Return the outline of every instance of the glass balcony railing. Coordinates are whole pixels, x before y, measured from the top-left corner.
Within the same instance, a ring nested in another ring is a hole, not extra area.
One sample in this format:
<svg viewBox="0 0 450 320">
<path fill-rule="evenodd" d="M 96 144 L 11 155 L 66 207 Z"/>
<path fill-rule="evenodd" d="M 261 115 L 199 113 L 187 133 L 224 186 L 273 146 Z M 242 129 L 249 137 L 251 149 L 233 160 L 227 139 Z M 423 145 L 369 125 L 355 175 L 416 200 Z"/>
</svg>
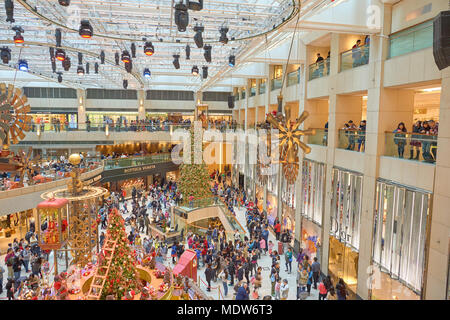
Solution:
<svg viewBox="0 0 450 320">
<path fill-rule="evenodd" d="M 340 129 L 338 136 L 338 148 L 343 149 L 360 152 L 364 152 L 365 146 L 365 142 L 366 132 L 354 129 Z"/>
<path fill-rule="evenodd" d="M 241 99 L 245 99 L 246 95 L 246 93 L 247 92 L 243 91 L 241 93 Z"/>
<path fill-rule="evenodd" d="M 291 72 L 287 74 L 287 85 L 288 87 L 294 85 L 299 84 L 300 82 L 300 71 L 298 68 L 298 70 Z"/>
<path fill-rule="evenodd" d="M 313 64 L 309 66 L 309 80 L 313 80 L 319 78 L 327 76 L 330 74 L 330 57 L 326 59 L 321 61 Z"/>
<path fill-rule="evenodd" d="M 385 149 L 384 156 L 394 157 L 411 160 L 432 163 L 436 162 L 437 150 L 437 135 L 431 135 L 415 133 L 399 133 L 385 132 Z"/>
<path fill-rule="evenodd" d="M 280 79 L 271 79 L 271 91 L 278 89 L 280 89 L 282 86 L 282 78 L 278 78 Z"/>
<path fill-rule="evenodd" d="M 162 154 L 157 154 L 145 156 L 141 156 L 124 158 L 119 158 L 107 160 L 104 160 L 104 170 L 110 170 L 120 168 L 139 166 L 144 165 L 158 163 L 167 162 L 171 161 L 171 153 L 164 153 Z"/>
<path fill-rule="evenodd" d="M 389 57 L 391 58 L 423 49 L 433 46 L 433 21 L 429 21 L 400 32 L 394 34 L 389 37 L 390 45 Z"/>
<path fill-rule="evenodd" d="M 341 53 L 341 71 L 347 70 L 361 66 L 369 64 L 370 45 L 364 45 L 359 47 L 349 50 L 345 52 Z"/>
<path fill-rule="evenodd" d="M 259 94 L 264 94 L 266 91 L 266 85 L 267 84 L 264 83 L 260 84 L 259 89 Z"/>
<path fill-rule="evenodd" d="M 60 133 L 58 132 L 77 131 L 83 131 L 92 132 L 101 131 L 105 132 L 107 126 L 109 132 L 117 132 L 140 131 L 147 131 L 151 132 L 158 131 L 172 131 L 179 128 L 189 128 L 191 124 L 182 123 L 178 124 L 164 123 L 133 123 L 129 124 L 119 123 L 100 123 L 87 122 L 83 123 L 77 123 L 76 127 L 68 128 L 68 129 L 61 127 L 57 126 L 53 126 L 49 128 L 42 124 L 30 123 L 30 132 L 39 132 L 40 135 L 46 132 L 53 132 Z"/>
<path fill-rule="evenodd" d="M 250 97 L 252 97 L 256 95 L 256 87 L 251 87 L 250 90 Z"/>
<path fill-rule="evenodd" d="M 307 136 L 307 138 L 308 144 L 312 144 L 317 145 L 327 146 L 328 138 L 328 129 L 325 129 L 321 128 L 319 129 L 315 129 L 316 132 L 315 135 L 313 135 Z"/>
</svg>

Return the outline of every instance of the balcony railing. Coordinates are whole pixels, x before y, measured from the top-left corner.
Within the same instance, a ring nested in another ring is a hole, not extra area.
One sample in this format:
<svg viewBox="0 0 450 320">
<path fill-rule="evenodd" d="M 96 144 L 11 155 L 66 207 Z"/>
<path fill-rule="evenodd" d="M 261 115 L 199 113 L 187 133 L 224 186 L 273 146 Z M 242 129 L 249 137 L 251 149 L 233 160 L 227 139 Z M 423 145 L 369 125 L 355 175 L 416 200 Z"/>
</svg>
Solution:
<svg viewBox="0 0 450 320">
<path fill-rule="evenodd" d="M 271 91 L 278 89 L 280 89 L 282 86 L 282 78 L 278 78 L 280 79 L 271 79 Z"/>
<path fill-rule="evenodd" d="M 312 144 L 317 145 L 327 146 L 328 138 L 328 129 L 325 129 L 321 128 L 319 129 L 315 129 L 316 132 L 315 135 L 307 136 L 307 138 L 308 144 Z"/>
<path fill-rule="evenodd" d="M 140 156 L 123 158 L 110 159 L 104 160 L 104 166 L 105 170 L 117 169 L 118 168 L 131 167 L 144 165 L 158 163 L 167 162 L 171 161 L 171 153 L 163 153 L 161 154 L 156 154 L 144 156 Z"/>
<path fill-rule="evenodd" d="M 256 87 L 251 87 L 250 90 L 250 97 L 252 97 L 256 95 Z"/>
<path fill-rule="evenodd" d="M 243 91 L 241 93 L 241 99 L 245 99 L 246 95 L 246 93 L 247 92 Z"/>
<path fill-rule="evenodd" d="M 390 41 L 390 48 L 389 57 L 391 58 L 423 49 L 433 46 L 433 25 L 432 21 L 429 21 L 403 31 L 394 34 L 389 37 Z"/>
<path fill-rule="evenodd" d="M 416 133 L 398 133 L 386 132 L 385 135 L 386 138 L 385 143 L 385 149 L 384 156 L 394 157 L 411 160 L 432 163 L 436 162 L 437 152 L 437 135 L 431 135 Z"/>
<path fill-rule="evenodd" d="M 293 71 L 287 74 L 287 85 L 288 87 L 294 85 L 299 84 L 300 82 L 300 69 Z"/>
<path fill-rule="evenodd" d="M 266 83 L 261 83 L 259 87 L 259 94 L 264 94 L 266 91 Z"/>
<path fill-rule="evenodd" d="M 328 76 L 330 72 L 330 58 L 327 58 L 327 59 L 320 61 L 309 66 L 309 80 L 312 80 L 326 76 Z"/>
<path fill-rule="evenodd" d="M 341 53 L 341 71 L 347 70 L 361 66 L 369 64 L 370 45 L 365 45 L 355 48 L 354 48 L 345 52 Z"/>
<path fill-rule="evenodd" d="M 344 149 L 352 151 L 363 152 L 365 148 L 365 144 L 366 132 L 364 131 L 353 129 L 340 129 L 338 136 L 338 149 Z"/>
<path fill-rule="evenodd" d="M 86 122 L 84 123 L 77 123 L 76 127 L 72 128 L 67 128 L 63 126 L 54 125 L 50 127 L 45 126 L 44 124 L 30 123 L 31 132 L 38 132 L 41 134 L 47 132 L 56 132 L 79 131 L 106 131 L 106 127 L 108 127 L 109 132 L 117 132 L 140 131 L 169 131 L 174 130 L 180 128 L 189 128 L 191 124 L 181 124 L 159 123 L 127 123 L 126 126 L 123 122 L 111 123 L 100 123 Z"/>
</svg>

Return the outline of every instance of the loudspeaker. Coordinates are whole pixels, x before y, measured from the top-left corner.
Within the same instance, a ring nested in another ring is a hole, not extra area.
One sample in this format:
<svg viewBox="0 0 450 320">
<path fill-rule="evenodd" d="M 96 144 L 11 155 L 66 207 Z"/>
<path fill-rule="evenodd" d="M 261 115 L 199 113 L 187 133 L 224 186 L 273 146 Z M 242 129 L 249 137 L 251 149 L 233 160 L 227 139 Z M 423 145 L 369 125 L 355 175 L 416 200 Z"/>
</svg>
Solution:
<svg viewBox="0 0 450 320">
<path fill-rule="evenodd" d="M 235 96 L 232 95 L 228 96 L 228 107 L 231 109 L 235 108 L 234 107 L 234 97 Z"/>
<path fill-rule="evenodd" d="M 440 71 L 442 70 L 449 66 L 450 66 L 450 10 L 440 12 L 435 18 L 433 22 L 433 54 L 437 65 Z"/>
</svg>

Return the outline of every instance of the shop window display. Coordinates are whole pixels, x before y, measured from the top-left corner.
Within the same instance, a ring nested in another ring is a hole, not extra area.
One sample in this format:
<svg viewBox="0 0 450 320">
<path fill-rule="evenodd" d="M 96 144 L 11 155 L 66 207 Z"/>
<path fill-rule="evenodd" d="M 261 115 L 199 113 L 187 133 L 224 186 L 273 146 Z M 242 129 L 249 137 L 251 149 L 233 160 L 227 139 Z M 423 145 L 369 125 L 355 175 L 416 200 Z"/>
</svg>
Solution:
<svg viewBox="0 0 450 320">
<path fill-rule="evenodd" d="M 268 192 L 267 195 L 267 218 L 270 225 L 273 226 L 278 214 L 278 207 L 277 209 L 278 204 L 276 195 L 273 194 Z"/>
<path fill-rule="evenodd" d="M 302 184 L 303 206 L 302 215 L 320 226 L 322 223 L 324 196 L 326 169 L 325 164 L 312 161 L 306 159 L 303 161 L 302 178 L 303 186 Z"/>
<path fill-rule="evenodd" d="M 282 179 L 282 221 L 281 219 L 282 228 L 290 231 L 291 236 L 291 245 L 294 245 L 295 221 L 295 209 L 296 205 L 295 192 L 295 184 L 288 184 L 286 179 Z"/>
<path fill-rule="evenodd" d="M 301 236 L 301 245 L 303 252 L 309 256 L 311 260 L 315 257 L 317 257 L 320 264 L 322 259 L 321 260 L 322 255 L 321 248 L 322 230 L 320 226 L 313 222 L 303 217 L 301 227 L 302 227 Z"/>
<path fill-rule="evenodd" d="M 25 237 L 26 233 L 31 229 L 35 230 L 35 221 L 33 215 L 33 209 L 3 216 L 0 217 L 0 252 L 4 253 L 8 248 L 8 244 L 13 242 L 16 237 L 19 240 Z"/>
<path fill-rule="evenodd" d="M 372 299 L 419 299 L 422 291 L 425 260 L 425 249 L 427 224 L 429 209 L 430 194 L 422 191 L 380 180 L 377 184 L 377 193 L 375 219 L 374 224 L 373 251 L 374 273 L 372 277 Z"/>
</svg>

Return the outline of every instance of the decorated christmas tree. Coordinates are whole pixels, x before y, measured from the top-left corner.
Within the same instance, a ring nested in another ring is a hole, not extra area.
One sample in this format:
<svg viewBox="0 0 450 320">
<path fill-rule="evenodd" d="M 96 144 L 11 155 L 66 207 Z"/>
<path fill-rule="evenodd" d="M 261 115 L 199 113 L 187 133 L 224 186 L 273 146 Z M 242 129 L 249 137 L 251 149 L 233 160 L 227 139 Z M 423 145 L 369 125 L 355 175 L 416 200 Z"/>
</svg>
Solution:
<svg viewBox="0 0 450 320">
<path fill-rule="evenodd" d="M 106 272 L 106 280 L 103 287 L 101 299 L 105 299 L 109 295 L 113 295 L 118 301 L 129 292 L 137 293 L 139 286 L 137 272 L 135 267 L 136 263 L 135 254 L 131 251 L 125 230 L 124 221 L 118 210 L 114 207 L 108 217 L 108 227 L 105 240 L 108 239 L 112 241 L 116 241 L 115 249 L 113 253 L 109 268 Z M 108 259 L 100 259 L 100 265 L 105 267 L 108 263 Z"/>
<path fill-rule="evenodd" d="M 183 196 L 184 201 L 190 201 L 191 196 L 195 200 L 200 200 L 212 197 L 212 194 L 210 188 L 210 179 L 206 165 L 203 160 L 202 153 L 203 155 L 202 140 L 202 128 L 195 128 L 195 130 L 199 130 L 194 135 L 194 125 L 190 130 L 191 140 L 190 138 L 191 143 L 190 148 L 191 148 L 190 157 L 191 159 L 190 164 L 184 162 L 180 167 L 180 178 L 178 186 Z M 201 163 L 195 163 L 195 158 L 201 159 Z M 197 136 L 197 140 L 193 139 Z M 197 158 L 195 155 L 197 152 Z"/>
</svg>

